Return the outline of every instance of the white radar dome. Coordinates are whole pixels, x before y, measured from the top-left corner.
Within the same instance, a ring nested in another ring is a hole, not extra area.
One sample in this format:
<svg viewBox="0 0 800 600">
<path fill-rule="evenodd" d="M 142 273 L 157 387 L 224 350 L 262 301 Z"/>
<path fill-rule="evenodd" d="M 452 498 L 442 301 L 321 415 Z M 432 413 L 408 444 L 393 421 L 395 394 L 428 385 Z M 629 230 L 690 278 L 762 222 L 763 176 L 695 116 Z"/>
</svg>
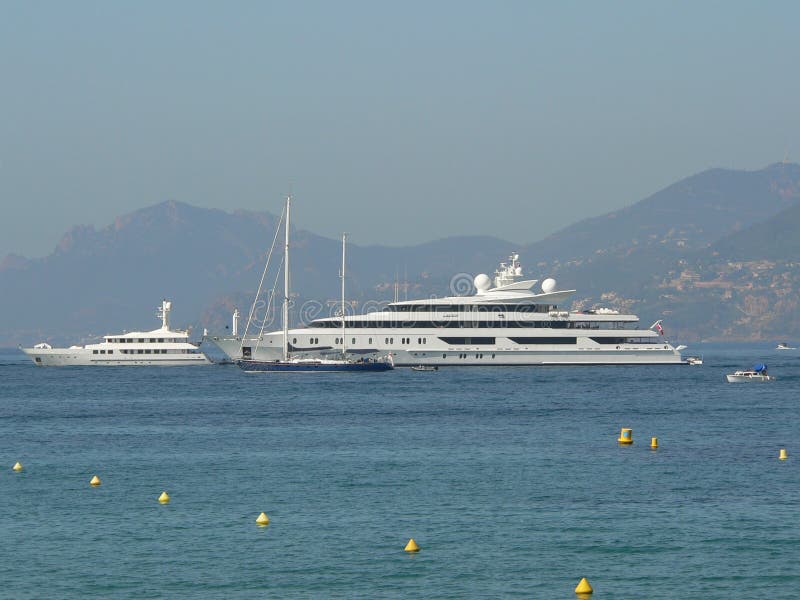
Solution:
<svg viewBox="0 0 800 600">
<path fill-rule="evenodd" d="M 491 285 L 491 281 L 489 277 L 485 274 L 478 274 L 474 279 L 474 285 L 476 289 L 479 293 L 487 291 Z"/>
<path fill-rule="evenodd" d="M 543 293 L 550 293 L 556 290 L 556 280 L 552 278 L 547 278 L 542 282 L 541 286 Z"/>
</svg>

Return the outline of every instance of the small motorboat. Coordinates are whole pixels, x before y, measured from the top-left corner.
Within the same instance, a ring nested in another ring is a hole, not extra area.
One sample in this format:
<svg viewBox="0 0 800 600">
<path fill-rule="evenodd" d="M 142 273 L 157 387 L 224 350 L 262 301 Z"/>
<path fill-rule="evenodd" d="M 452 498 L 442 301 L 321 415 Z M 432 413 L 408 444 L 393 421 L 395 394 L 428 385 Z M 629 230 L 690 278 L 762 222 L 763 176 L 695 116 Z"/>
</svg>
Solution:
<svg viewBox="0 0 800 600">
<path fill-rule="evenodd" d="M 795 350 L 798 348 L 794 347 L 788 345 L 790 344 L 787 343 L 779 343 L 776 348 L 778 350 Z"/>
<path fill-rule="evenodd" d="M 750 370 L 745 370 L 737 371 L 732 374 L 727 374 L 726 377 L 728 382 L 763 382 L 774 381 L 776 377 L 768 375 L 767 370 L 767 365 L 763 364 L 757 364 Z"/>
<path fill-rule="evenodd" d="M 691 365 L 697 366 L 703 364 L 703 358 L 698 356 L 690 356 L 685 359 L 686 364 Z"/>
<path fill-rule="evenodd" d="M 438 366 L 422 365 L 417 365 L 410 368 L 414 371 L 438 371 Z"/>
</svg>

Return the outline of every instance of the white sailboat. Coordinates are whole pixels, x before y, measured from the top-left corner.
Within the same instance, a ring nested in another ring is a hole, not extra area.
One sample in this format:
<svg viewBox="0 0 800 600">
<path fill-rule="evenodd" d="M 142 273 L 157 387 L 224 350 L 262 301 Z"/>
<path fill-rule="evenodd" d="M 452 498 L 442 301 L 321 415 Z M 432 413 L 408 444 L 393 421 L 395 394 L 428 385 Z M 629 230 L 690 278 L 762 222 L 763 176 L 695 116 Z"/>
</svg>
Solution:
<svg viewBox="0 0 800 600">
<path fill-rule="evenodd" d="M 288 326 L 289 318 L 290 279 L 289 274 L 289 248 L 291 196 L 286 199 L 285 214 L 284 273 L 284 294 L 282 312 L 283 339 L 282 344 L 283 355 L 282 360 L 267 361 L 248 358 L 242 358 L 236 362 L 245 372 L 336 372 L 340 371 L 373 372 L 387 371 L 393 369 L 392 361 L 374 360 L 351 360 L 347 359 L 345 306 L 346 235 L 343 234 L 341 283 L 342 339 L 341 343 L 342 355 L 341 359 L 293 358 L 290 351 Z"/>
</svg>

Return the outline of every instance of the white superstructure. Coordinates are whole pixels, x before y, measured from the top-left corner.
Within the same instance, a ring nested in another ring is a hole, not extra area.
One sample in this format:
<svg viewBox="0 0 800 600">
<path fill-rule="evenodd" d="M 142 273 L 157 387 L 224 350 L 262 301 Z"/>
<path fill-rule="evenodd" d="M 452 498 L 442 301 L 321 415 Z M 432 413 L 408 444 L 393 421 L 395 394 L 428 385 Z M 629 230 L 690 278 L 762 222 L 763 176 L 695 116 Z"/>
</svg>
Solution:
<svg viewBox="0 0 800 600">
<path fill-rule="evenodd" d="M 638 316 L 602 309 L 578 312 L 559 309 L 576 290 L 557 290 L 555 279 L 545 279 L 536 291 L 537 280 L 523 280 L 518 254 L 513 254 L 495 273 L 494 281 L 484 274 L 474 277 L 475 295 L 394 302 L 382 310 L 363 315 L 349 316 L 345 319 L 347 353 L 367 356 L 392 354 L 396 365 L 454 365 L 637 364 L 682 364 L 680 353 L 665 339 L 660 320 L 647 329 L 640 328 Z M 288 331 L 289 348 L 294 356 L 322 356 L 341 352 L 343 331 L 342 317 L 317 318 L 306 326 Z M 277 360 L 281 358 L 283 331 L 254 336 L 210 337 L 231 359 Z"/>
<path fill-rule="evenodd" d="M 159 329 L 143 332 L 131 332 L 103 336 L 103 342 L 65 348 L 54 348 L 46 343 L 41 343 L 31 348 L 21 348 L 37 365 L 44 366 L 166 366 L 207 365 L 211 363 L 195 344 L 189 342 L 187 331 L 171 330 L 169 326 L 169 317 L 172 303 L 164 299 L 158 312 L 158 316 L 162 321 L 162 325 Z"/>
</svg>

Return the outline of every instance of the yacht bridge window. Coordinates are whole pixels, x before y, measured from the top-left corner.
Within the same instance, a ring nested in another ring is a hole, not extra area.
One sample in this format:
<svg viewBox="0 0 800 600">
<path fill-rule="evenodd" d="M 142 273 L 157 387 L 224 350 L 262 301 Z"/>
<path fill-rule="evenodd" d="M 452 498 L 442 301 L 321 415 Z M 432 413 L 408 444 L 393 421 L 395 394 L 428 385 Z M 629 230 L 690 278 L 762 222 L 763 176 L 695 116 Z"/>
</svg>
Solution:
<svg viewBox="0 0 800 600">
<path fill-rule="evenodd" d="M 552 344 L 577 344 L 577 337 L 564 337 L 516 337 L 508 338 L 514 342 L 521 345 Z"/>
<path fill-rule="evenodd" d="M 472 345 L 495 344 L 496 338 L 492 337 L 440 337 L 439 339 L 450 345 Z"/>
</svg>

